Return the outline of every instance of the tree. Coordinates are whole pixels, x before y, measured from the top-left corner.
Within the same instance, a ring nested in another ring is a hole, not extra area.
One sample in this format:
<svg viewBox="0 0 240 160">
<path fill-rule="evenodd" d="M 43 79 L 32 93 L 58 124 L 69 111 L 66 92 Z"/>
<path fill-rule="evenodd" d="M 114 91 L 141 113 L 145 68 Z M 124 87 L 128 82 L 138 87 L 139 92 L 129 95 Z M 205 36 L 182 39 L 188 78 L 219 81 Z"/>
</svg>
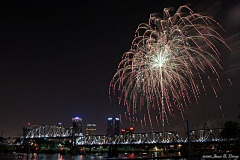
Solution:
<svg viewBox="0 0 240 160">
<path fill-rule="evenodd" d="M 4 139 L 3 137 L 0 137 L 0 143 L 2 143 Z"/>
<path fill-rule="evenodd" d="M 234 121 L 227 121 L 226 123 L 225 121 L 225 125 L 224 123 L 223 129 L 221 133 L 222 138 L 231 139 L 235 139 L 239 138 L 240 134 L 240 124 L 238 122 Z"/>
</svg>

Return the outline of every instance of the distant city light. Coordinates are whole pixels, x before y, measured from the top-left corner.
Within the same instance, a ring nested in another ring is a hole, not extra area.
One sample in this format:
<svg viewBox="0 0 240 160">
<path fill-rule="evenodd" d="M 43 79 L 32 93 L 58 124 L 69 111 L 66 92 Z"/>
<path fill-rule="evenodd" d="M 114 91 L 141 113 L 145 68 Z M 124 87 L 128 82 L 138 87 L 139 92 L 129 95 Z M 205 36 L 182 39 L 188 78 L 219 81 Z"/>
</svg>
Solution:
<svg viewBox="0 0 240 160">
<path fill-rule="evenodd" d="M 168 135 L 166 139 L 162 137 L 163 133 L 159 132 L 143 133 L 135 133 L 135 127 L 124 128 L 120 129 L 120 122 L 116 121 L 116 117 L 108 118 L 112 121 L 107 121 L 107 134 L 100 136 L 96 134 L 97 129 L 97 125 L 92 123 L 86 124 L 86 136 L 83 136 L 82 127 L 82 118 L 78 117 L 72 119 L 72 127 L 68 128 L 63 127 L 62 124 L 60 127 L 61 122 L 57 122 L 58 125 L 45 125 L 41 126 L 37 125 L 33 125 L 30 127 L 23 127 L 24 131 L 23 138 L 43 138 L 44 141 L 49 141 L 47 140 L 55 137 L 62 138 L 69 138 L 73 136 L 73 129 L 75 129 L 78 133 L 74 135 L 78 137 L 76 145 L 93 144 L 147 144 L 168 143 L 178 143 L 176 147 L 180 148 L 183 146 L 179 143 L 185 143 L 186 141 L 179 137 L 176 132 L 163 132 Z M 190 133 L 200 134 L 199 138 L 198 138 L 193 141 L 198 142 L 205 142 L 209 140 L 215 142 L 220 140 L 218 136 L 210 139 L 206 139 L 203 137 L 201 137 L 201 133 L 206 130 L 200 129 L 199 130 L 193 131 Z M 208 134 L 214 132 L 214 130 L 221 134 L 222 130 L 223 129 L 211 129 L 207 130 Z M 158 151 L 163 150 L 158 148 L 158 146 L 153 146 L 152 151 Z M 117 142 L 112 142 L 113 137 L 121 140 Z M 35 144 L 33 142 L 29 142 L 30 146 Z M 170 148 L 174 147 L 176 145 L 170 145 Z M 106 138 L 110 140 L 105 142 Z M 64 131 L 60 134 L 59 131 Z M 73 140 L 68 140 L 71 141 Z"/>
<path fill-rule="evenodd" d="M 87 124 L 87 126 L 96 126 L 96 124 Z"/>
</svg>

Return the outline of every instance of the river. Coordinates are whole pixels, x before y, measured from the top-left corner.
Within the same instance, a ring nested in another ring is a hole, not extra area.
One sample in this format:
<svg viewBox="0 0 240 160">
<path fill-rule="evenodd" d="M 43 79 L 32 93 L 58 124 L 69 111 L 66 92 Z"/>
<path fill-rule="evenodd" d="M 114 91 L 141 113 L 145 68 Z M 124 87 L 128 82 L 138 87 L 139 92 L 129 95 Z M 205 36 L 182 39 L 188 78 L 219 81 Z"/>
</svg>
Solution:
<svg viewBox="0 0 240 160">
<path fill-rule="evenodd" d="M 16 154 L 8 153 L 3 153 L 5 154 L 0 154 L 0 160 L 103 160 L 107 159 L 107 154 L 95 154 L 77 155 L 68 155 L 70 154 L 65 155 L 55 154 L 28 154 L 30 155 L 19 153 L 14 153 Z M 119 159 L 126 159 L 143 158 L 147 158 L 152 159 L 149 157 L 154 157 L 154 155 L 149 155 L 145 153 L 138 154 L 132 153 L 121 153 L 123 154 L 119 154 Z"/>
</svg>

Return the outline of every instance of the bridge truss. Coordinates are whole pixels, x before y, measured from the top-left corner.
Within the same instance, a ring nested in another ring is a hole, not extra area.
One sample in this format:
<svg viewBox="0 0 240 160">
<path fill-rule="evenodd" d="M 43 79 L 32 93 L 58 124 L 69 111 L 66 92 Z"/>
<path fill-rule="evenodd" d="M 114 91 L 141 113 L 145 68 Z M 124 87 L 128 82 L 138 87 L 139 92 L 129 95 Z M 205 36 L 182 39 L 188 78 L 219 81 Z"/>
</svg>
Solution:
<svg viewBox="0 0 240 160">
<path fill-rule="evenodd" d="M 93 145 L 116 144 L 139 144 L 164 143 L 168 143 L 185 142 L 188 140 L 184 139 L 184 140 L 175 132 L 154 132 L 150 133 L 142 133 L 124 134 L 116 135 L 113 137 L 108 136 L 104 135 L 98 135 L 94 136 L 90 135 L 89 136 L 85 136 L 84 137 L 82 133 L 75 134 L 76 144 L 79 145 Z M 73 131 L 72 127 L 68 128 L 62 126 L 56 125 L 42 125 L 44 126 L 40 126 L 31 128 L 23 138 L 28 138 L 32 139 L 37 138 L 72 138 L 73 136 Z M 190 138 L 191 142 L 196 142 L 217 141 L 222 141 L 221 134 L 222 129 L 221 128 L 217 128 L 215 129 L 206 129 L 194 130 L 190 131 Z"/>
<path fill-rule="evenodd" d="M 111 137 L 103 135 L 99 136 L 93 136 L 79 137 L 77 140 L 77 144 L 80 145 L 91 145 L 95 144 L 99 145 L 106 144 L 135 144 L 154 143 L 168 143 L 173 142 L 181 140 L 176 132 L 153 132 L 151 133 L 138 133 L 118 135 Z"/>
<path fill-rule="evenodd" d="M 214 141 L 218 141 L 223 140 L 221 136 L 222 128 L 215 128 L 211 129 L 207 129 L 193 130 L 190 133 L 190 140 L 193 142 L 199 142 Z"/>
<path fill-rule="evenodd" d="M 71 137 L 72 135 L 72 130 L 70 128 L 66 128 L 62 126 L 52 125 L 45 125 L 41 126 L 35 127 L 28 131 L 28 132 L 24 138 L 53 138 L 58 137 L 62 138 L 67 137 Z"/>
</svg>

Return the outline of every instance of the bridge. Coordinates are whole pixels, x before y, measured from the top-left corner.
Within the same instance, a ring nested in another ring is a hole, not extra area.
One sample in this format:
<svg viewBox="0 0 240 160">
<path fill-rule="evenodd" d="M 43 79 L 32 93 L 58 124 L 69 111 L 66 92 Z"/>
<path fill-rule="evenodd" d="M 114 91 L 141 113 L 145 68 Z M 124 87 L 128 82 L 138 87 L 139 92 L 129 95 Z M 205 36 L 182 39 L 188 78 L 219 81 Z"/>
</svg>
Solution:
<svg viewBox="0 0 240 160">
<path fill-rule="evenodd" d="M 117 144 L 121 145 L 138 144 L 149 144 L 170 143 L 182 143 L 187 142 L 186 137 L 182 138 L 175 132 L 161 132 L 141 133 L 123 134 L 115 135 L 114 137 L 103 135 L 94 135 L 83 136 L 82 132 L 77 130 L 73 127 L 68 128 L 61 125 L 41 125 L 43 126 L 38 126 L 26 128 L 25 129 L 24 133 L 22 138 L 27 139 L 32 139 L 45 138 L 52 139 L 56 138 L 61 139 L 68 139 L 74 141 L 76 145 L 104 145 Z M 206 129 L 194 130 L 190 131 L 190 138 L 191 142 L 211 142 L 222 141 L 221 134 L 222 128 L 214 128 L 212 129 Z"/>
<path fill-rule="evenodd" d="M 138 144 L 157 143 L 167 143 L 172 142 L 179 141 L 180 137 L 179 136 L 176 132 L 153 132 L 149 133 L 139 133 L 125 134 L 115 135 L 114 137 L 106 136 L 107 135 L 89 136 L 79 137 L 77 140 L 77 144 L 80 145 L 95 145 L 114 144 Z"/>
<path fill-rule="evenodd" d="M 40 126 L 29 129 L 29 131 L 22 137 L 25 138 L 59 138 L 72 137 L 72 130 L 71 128 L 67 128 L 62 126 L 54 125 L 42 125 L 44 126 Z"/>
<path fill-rule="evenodd" d="M 198 142 L 215 141 L 220 141 L 225 140 L 221 137 L 221 133 L 223 129 L 221 128 L 215 128 L 211 129 L 207 129 L 191 130 L 190 133 L 190 140 L 193 142 Z"/>
</svg>

